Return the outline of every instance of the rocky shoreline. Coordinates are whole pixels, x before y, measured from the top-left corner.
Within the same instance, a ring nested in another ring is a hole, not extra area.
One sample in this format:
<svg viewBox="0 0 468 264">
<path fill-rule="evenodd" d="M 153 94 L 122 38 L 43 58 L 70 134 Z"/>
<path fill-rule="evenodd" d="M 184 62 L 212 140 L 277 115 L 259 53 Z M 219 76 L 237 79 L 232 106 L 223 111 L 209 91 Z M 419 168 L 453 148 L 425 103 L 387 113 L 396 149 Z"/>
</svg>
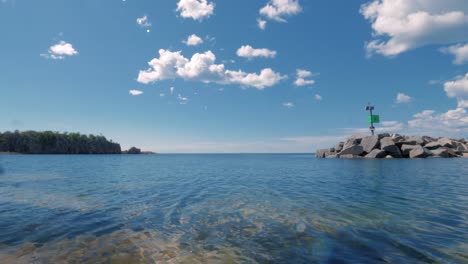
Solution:
<svg viewBox="0 0 468 264">
<path fill-rule="evenodd" d="M 380 134 L 375 136 L 357 135 L 350 136 L 345 142 L 339 142 L 335 147 L 324 149 L 320 149 L 316 150 L 316 158 L 366 158 L 370 159 L 393 158 L 447 158 L 468 157 L 468 142 L 464 139 L 453 139 L 445 137 L 434 138 L 427 136 L 405 136 L 397 134 Z"/>
</svg>

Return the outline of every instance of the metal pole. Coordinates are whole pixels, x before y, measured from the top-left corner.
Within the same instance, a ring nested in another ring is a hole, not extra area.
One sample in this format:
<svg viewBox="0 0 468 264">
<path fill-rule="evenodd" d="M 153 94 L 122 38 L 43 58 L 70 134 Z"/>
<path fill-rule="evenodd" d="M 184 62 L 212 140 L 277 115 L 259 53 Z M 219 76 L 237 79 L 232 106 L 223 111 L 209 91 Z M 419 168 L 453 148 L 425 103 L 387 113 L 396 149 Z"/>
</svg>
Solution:
<svg viewBox="0 0 468 264">
<path fill-rule="evenodd" d="M 370 108 L 369 106 L 370 116 L 371 124 L 370 128 L 372 136 L 374 136 L 374 129 L 375 129 L 373 125 L 372 111 L 372 109 L 373 111 L 372 106 L 371 107 L 369 103 Z"/>
</svg>

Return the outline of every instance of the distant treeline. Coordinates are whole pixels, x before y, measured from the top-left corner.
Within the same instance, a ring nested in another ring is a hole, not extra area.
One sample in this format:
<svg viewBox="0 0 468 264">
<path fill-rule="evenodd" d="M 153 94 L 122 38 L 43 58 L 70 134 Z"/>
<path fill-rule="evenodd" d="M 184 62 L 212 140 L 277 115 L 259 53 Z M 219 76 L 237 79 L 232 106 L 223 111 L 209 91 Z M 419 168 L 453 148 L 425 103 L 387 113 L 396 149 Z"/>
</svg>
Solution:
<svg viewBox="0 0 468 264">
<path fill-rule="evenodd" d="M 85 135 L 78 133 L 61 133 L 50 131 L 36 132 L 38 131 L 15 131 L 13 132 L 8 132 L 0 133 L 0 152 L 12 152 L 28 154 L 121 154 L 121 149 L 120 144 L 109 141 L 103 136 Z"/>
</svg>

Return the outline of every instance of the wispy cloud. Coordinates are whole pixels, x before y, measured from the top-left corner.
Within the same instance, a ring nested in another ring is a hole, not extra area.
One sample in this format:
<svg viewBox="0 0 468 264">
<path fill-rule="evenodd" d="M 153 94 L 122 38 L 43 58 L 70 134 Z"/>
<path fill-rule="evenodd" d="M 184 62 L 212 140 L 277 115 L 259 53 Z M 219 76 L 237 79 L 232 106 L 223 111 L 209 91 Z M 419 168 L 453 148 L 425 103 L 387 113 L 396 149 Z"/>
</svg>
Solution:
<svg viewBox="0 0 468 264">
<path fill-rule="evenodd" d="M 294 103 L 290 102 L 286 102 L 282 103 L 283 106 L 287 108 L 291 108 L 295 106 Z"/>
<path fill-rule="evenodd" d="M 129 90 L 129 94 L 133 95 L 134 96 L 140 95 L 143 94 L 143 91 L 137 90 Z"/>
<path fill-rule="evenodd" d="M 318 74 L 302 69 L 297 69 L 296 72 L 296 79 L 294 83 L 294 85 L 299 87 L 302 86 L 312 85 L 315 84 L 315 81 L 311 79 L 307 79 L 309 78 L 318 75 Z"/>
</svg>

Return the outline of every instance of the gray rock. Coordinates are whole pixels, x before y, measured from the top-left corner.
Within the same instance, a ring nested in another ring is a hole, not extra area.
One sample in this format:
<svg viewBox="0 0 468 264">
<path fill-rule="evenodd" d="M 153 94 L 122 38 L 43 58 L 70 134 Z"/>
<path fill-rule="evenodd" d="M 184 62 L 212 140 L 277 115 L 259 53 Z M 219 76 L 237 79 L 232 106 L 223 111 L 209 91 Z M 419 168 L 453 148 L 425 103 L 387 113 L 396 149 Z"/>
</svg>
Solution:
<svg viewBox="0 0 468 264">
<path fill-rule="evenodd" d="M 357 139 L 353 138 L 348 138 L 345 142 L 342 148 L 342 150 L 345 149 L 349 148 L 353 146 L 361 144 L 359 143 L 361 142 Z"/>
<path fill-rule="evenodd" d="M 405 144 L 401 146 L 401 151 L 403 156 L 405 157 L 409 157 L 410 151 L 416 147 L 416 145 L 411 145 Z"/>
<path fill-rule="evenodd" d="M 398 134 L 394 134 L 391 136 L 394 142 L 398 142 L 406 140 L 405 139 L 404 137 Z"/>
<path fill-rule="evenodd" d="M 468 152 L 468 147 L 462 143 L 461 142 L 453 141 L 453 150 L 456 152 L 461 154 L 462 153 Z"/>
<path fill-rule="evenodd" d="M 339 142 L 335 147 L 335 151 L 339 153 L 343 148 L 344 144 L 344 142 Z"/>
<path fill-rule="evenodd" d="M 386 156 L 386 152 L 382 150 L 378 149 L 373 149 L 370 153 L 365 156 L 365 158 L 375 159 L 375 158 L 379 159 L 380 158 L 384 158 Z"/>
<path fill-rule="evenodd" d="M 412 141 L 416 142 L 417 145 L 422 145 L 426 143 L 422 136 L 411 136 L 404 139 L 408 142 L 414 142 Z"/>
<path fill-rule="evenodd" d="M 343 149 L 339 154 L 340 158 L 341 157 L 344 155 L 350 154 L 353 155 L 361 155 L 364 151 L 362 146 L 358 145 L 354 145 L 347 148 L 343 148 Z"/>
<path fill-rule="evenodd" d="M 329 153 L 330 151 L 330 149 L 328 148 L 326 149 L 317 149 L 316 152 L 316 157 L 319 158 L 324 158 L 326 157 L 326 153 Z"/>
<path fill-rule="evenodd" d="M 390 137 L 390 134 L 388 133 L 384 133 L 376 135 L 379 137 L 379 140 L 385 137 Z"/>
<path fill-rule="evenodd" d="M 389 145 L 382 149 L 383 150 L 387 152 L 390 155 L 395 158 L 402 158 L 403 156 L 401 152 L 399 147 L 395 145 Z"/>
<path fill-rule="evenodd" d="M 395 143 L 391 137 L 386 137 L 380 140 L 381 149 L 386 152 L 390 155 L 395 158 L 401 158 L 402 156 L 402 154 L 398 146 L 395 145 Z"/>
<path fill-rule="evenodd" d="M 395 143 L 391 137 L 385 137 L 381 139 L 380 142 L 381 149 L 384 150 L 385 147 L 390 146 L 394 146 L 395 144 Z"/>
<path fill-rule="evenodd" d="M 336 154 L 331 154 L 325 157 L 326 158 L 338 158 L 338 155 Z"/>
<path fill-rule="evenodd" d="M 430 149 L 437 149 L 442 147 L 442 145 L 437 141 L 432 141 L 434 142 L 427 143 L 425 146 L 425 148 Z"/>
<path fill-rule="evenodd" d="M 378 136 L 368 136 L 363 138 L 360 145 L 363 147 L 364 152 L 369 153 L 374 149 L 378 147 L 379 143 L 379 141 Z"/>
<path fill-rule="evenodd" d="M 423 145 L 424 143 L 424 145 L 429 143 L 432 142 L 436 141 L 437 140 L 433 138 L 428 136 L 422 136 L 422 137 L 424 141 Z"/>
<path fill-rule="evenodd" d="M 449 154 L 446 148 L 438 148 L 440 149 L 436 149 L 431 151 L 432 155 L 436 157 L 447 158 L 449 157 Z"/>
<path fill-rule="evenodd" d="M 442 147 L 447 147 L 452 148 L 453 146 L 453 141 L 451 139 L 447 138 L 441 138 L 436 142 L 439 142 Z"/>
<path fill-rule="evenodd" d="M 459 155 L 454 151 L 450 148 L 446 148 L 445 146 L 445 148 L 448 153 L 449 157 L 458 157 L 463 155 L 463 153 L 462 153 Z"/>
<path fill-rule="evenodd" d="M 394 158 L 390 155 L 388 155 L 384 158 L 388 159 L 392 159 Z"/>
<path fill-rule="evenodd" d="M 410 151 L 410 158 L 425 158 L 430 156 L 431 154 L 427 149 L 419 145 L 418 144 L 415 148 Z"/>
</svg>

